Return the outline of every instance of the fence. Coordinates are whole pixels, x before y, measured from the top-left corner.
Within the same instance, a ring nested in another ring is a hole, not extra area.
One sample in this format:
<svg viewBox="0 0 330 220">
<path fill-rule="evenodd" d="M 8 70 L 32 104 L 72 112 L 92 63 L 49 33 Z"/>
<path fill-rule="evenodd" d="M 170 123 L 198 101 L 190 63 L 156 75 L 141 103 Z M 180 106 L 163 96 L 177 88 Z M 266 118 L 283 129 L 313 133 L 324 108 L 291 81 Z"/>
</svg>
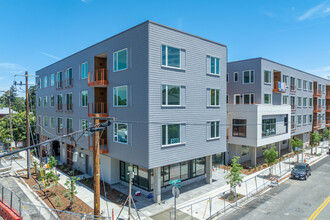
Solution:
<svg viewBox="0 0 330 220">
<path fill-rule="evenodd" d="M 297 160 L 295 156 L 291 156 L 283 160 L 279 163 L 272 166 L 258 173 L 254 176 L 244 180 L 240 185 L 236 187 L 231 190 L 229 189 L 214 196 L 207 198 L 186 206 L 180 207 L 176 210 L 176 219 L 175 216 L 175 211 L 173 210 L 170 211 L 170 219 L 182 220 L 185 219 L 203 219 L 211 219 L 217 216 L 226 214 L 229 209 L 239 207 L 239 205 L 253 198 L 258 195 L 269 187 L 277 183 L 272 178 L 278 180 L 289 172 L 294 165 Z"/>
</svg>

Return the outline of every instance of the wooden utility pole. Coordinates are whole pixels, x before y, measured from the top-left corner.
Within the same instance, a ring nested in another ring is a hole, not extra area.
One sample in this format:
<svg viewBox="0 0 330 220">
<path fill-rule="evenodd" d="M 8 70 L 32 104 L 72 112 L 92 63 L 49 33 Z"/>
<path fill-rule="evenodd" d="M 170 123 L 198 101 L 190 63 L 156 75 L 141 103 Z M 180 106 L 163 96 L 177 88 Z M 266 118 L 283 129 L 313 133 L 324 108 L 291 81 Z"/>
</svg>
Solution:
<svg viewBox="0 0 330 220">
<path fill-rule="evenodd" d="M 96 132 L 94 135 L 94 147 L 93 154 L 94 164 L 93 162 L 94 170 L 94 215 L 99 216 L 100 216 L 100 170 L 99 145 L 99 132 Z M 100 122 L 97 120 L 95 120 L 95 122 Z"/>
<path fill-rule="evenodd" d="M 27 147 L 31 146 L 30 145 L 30 141 L 29 126 L 29 98 L 28 81 L 28 73 L 26 70 L 25 74 L 26 84 L 26 127 L 27 131 L 26 129 Z M 27 176 L 29 180 L 31 178 L 30 163 L 30 149 L 28 149 L 27 152 L 27 165 L 28 174 Z"/>
<path fill-rule="evenodd" d="M 10 130 L 11 140 L 11 144 L 13 141 L 13 137 L 12 122 L 12 115 L 11 108 L 11 104 L 10 89 L 9 91 L 8 89 L 7 94 L 9 109 L 10 125 Z"/>
</svg>

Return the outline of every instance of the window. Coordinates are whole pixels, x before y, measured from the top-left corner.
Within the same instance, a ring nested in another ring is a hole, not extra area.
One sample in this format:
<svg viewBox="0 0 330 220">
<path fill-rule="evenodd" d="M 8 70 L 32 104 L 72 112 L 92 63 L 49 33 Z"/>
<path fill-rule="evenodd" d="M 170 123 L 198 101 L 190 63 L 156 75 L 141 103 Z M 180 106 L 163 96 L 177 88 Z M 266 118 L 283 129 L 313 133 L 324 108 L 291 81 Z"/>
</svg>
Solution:
<svg viewBox="0 0 330 220">
<path fill-rule="evenodd" d="M 208 89 L 210 94 L 209 93 L 210 103 L 209 101 L 208 106 L 220 106 L 220 90 L 218 89 Z"/>
<path fill-rule="evenodd" d="M 81 94 L 81 107 L 87 107 L 88 103 L 88 91 L 82 91 Z"/>
<path fill-rule="evenodd" d="M 288 104 L 288 96 L 285 96 L 284 94 L 283 99 L 283 104 Z"/>
<path fill-rule="evenodd" d="M 262 122 L 262 137 L 273 135 L 277 134 L 276 133 L 276 119 L 263 119 Z"/>
<path fill-rule="evenodd" d="M 72 93 L 68 93 L 67 95 L 66 93 L 66 101 L 67 107 L 66 105 L 67 109 L 65 110 L 69 111 L 72 111 L 73 107 L 72 100 Z"/>
<path fill-rule="evenodd" d="M 215 57 L 209 56 L 208 55 L 207 60 L 208 60 L 207 65 L 211 65 L 206 69 L 208 69 L 208 73 L 211 74 L 219 75 L 220 73 L 220 59 Z"/>
<path fill-rule="evenodd" d="M 302 106 L 302 97 L 298 97 L 298 102 L 297 106 L 300 107 Z"/>
<path fill-rule="evenodd" d="M 239 94 L 235 94 L 234 97 L 234 104 L 240 104 L 240 95 Z"/>
<path fill-rule="evenodd" d="M 238 82 L 238 72 L 234 72 L 234 82 Z"/>
<path fill-rule="evenodd" d="M 290 90 L 293 91 L 296 89 L 295 84 L 295 78 L 294 77 L 290 77 Z"/>
<path fill-rule="evenodd" d="M 38 99 L 38 106 L 40 107 L 42 102 L 42 98 L 40 96 Z"/>
<path fill-rule="evenodd" d="M 229 97 L 230 96 L 226 95 L 226 102 L 228 105 L 229 101 Z"/>
<path fill-rule="evenodd" d="M 249 154 L 250 153 L 250 149 L 249 146 L 243 145 L 242 144 L 241 152 L 241 156 L 245 156 Z"/>
<path fill-rule="evenodd" d="M 313 115 L 309 115 L 309 124 L 312 124 L 313 119 Z"/>
<path fill-rule="evenodd" d="M 271 94 L 264 94 L 264 104 L 271 104 L 272 103 L 271 98 Z"/>
<path fill-rule="evenodd" d="M 48 97 L 46 96 L 44 96 L 44 107 L 47 107 L 48 105 Z"/>
<path fill-rule="evenodd" d="M 46 116 L 44 116 L 44 121 L 43 119 L 44 125 L 44 127 L 48 127 L 48 117 Z"/>
<path fill-rule="evenodd" d="M 290 100 L 291 98 L 290 103 L 293 108 L 295 108 L 295 103 L 296 105 L 295 100 L 295 96 L 292 96 L 291 95 Z"/>
<path fill-rule="evenodd" d="M 88 128 L 88 120 L 86 119 L 81 119 L 81 129 L 85 129 Z"/>
<path fill-rule="evenodd" d="M 246 137 L 246 119 L 233 119 L 233 127 L 232 136 L 235 137 Z"/>
<path fill-rule="evenodd" d="M 307 98 L 305 96 L 303 99 L 303 107 L 307 107 Z"/>
<path fill-rule="evenodd" d="M 228 84 L 229 78 L 229 74 L 227 72 L 226 76 L 226 80 Z"/>
<path fill-rule="evenodd" d="M 63 80 L 62 76 L 62 72 L 58 72 L 57 75 L 57 87 L 55 88 L 59 89 L 63 87 L 63 85 L 62 80 Z"/>
<path fill-rule="evenodd" d="M 118 87 L 114 87 L 113 90 L 114 97 L 113 98 L 113 106 L 117 107 L 122 106 L 127 106 L 128 102 L 127 93 L 127 86 L 122 86 Z"/>
<path fill-rule="evenodd" d="M 67 79 L 66 86 L 72 86 L 73 84 L 73 83 L 72 68 L 69 68 L 66 70 L 67 74 Z"/>
<path fill-rule="evenodd" d="M 306 125 L 307 123 L 307 115 L 303 115 L 303 124 Z"/>
<path fill-rule="evenodd" d="M 309 91 L 313 91 L 313 83 L 311 82 L 309 82 Z"/>
<path fill-rule="evenodd" d="M 221 137 L 220 136 L 220 122 L 218 121 L 214 121 L 210 122 L 211 129 L 210 134 L 210 139 L 217 138 Z"/>
<path fill-rule="evenodd" d="M 243 97 L 243 103 L 246 104 L 253 104 L 254 102 L 254 94 L 244 94 Z"/>
<path fill-rule="evenodd" d="M 44 78 L 44 88 L 46 88 L 48 84 L 47 80 L 48 82 L 47 78 L 48 79 L 46 75 Z"/>
<path fill-rule="evenodd" d="M 309 107 L 312 107 L 313 105 L 313 98 L 309 98 Z"/>
<path fill-rule="evenodd" d="M 113 139 L 114 137 L 114 142 L 124 143 L 128 143 L 128 124 L 124 123 L 114 123 L 114 134 Z"/>
<path fill-rule="evenodd" d="M 181 50 L 179 48 L 169 47 L 171 46 L 162 45 L 162 65 L 165 66 L 170 67 L 181 68 L 181 58 L 180 54 Z"/>
<path fill-rule="evenodd" d="M 243 71 L 243 83 L 246 84 L 250 83 L 254 83 L 254 72 L 253 70 L 249 70 L 247 71 Z"/>
<path fill-rule="evenodd" d="M 290 78 L 286 75 L 283 75 L 283 81 L 286 85 L 287 87 L 288 85 L 288 78 Z"/>
<path fill-rule="evenodd" d="M 84 79 L 88 78 L 88 64 L 89 63 L 85 62 L 81 64 L 81 79 Z"/>
<path fill-rule="evenodd" d="M 296 126 L 295 121 L 295 116 L 291 116 L 291 129 L 295 129 Z"/>
<path fill-rule="evenodd" d="M 325 99 L 322 99 L 322 107 L 325 107 Z"/>
<path fill-rule="evenodd" d="M 307 88 L 307 81 L 305 80 L 303 80 L 303 90 L 305 90 L 306 92 Z"/>
<path fill-rule="evenodd" d="M 164 146 L 169 145 L 182 143 L 181 132 L 181 124 L 169 124 L 165 125 L 162 125 L 162 145 Z"/>
<path fill-rule="evenodd" d="M 37 88 L 39 88 L 40 89 L 42 85 L 42 81 L 41 78 L 38 78 L 37 84 Z"/>
<path fill-rule="evenodd" d="M 264 81 L 265 83 L 269 83 L 270 85 L 271 81 L 271 71 L 264 70 Z"/>
<path fill-rule="evenodd" d="M 113 70 L 114 72 L 127 69 L 128 67 L 128 63 L 127 48 L 122 50 L 121 50 L 114 53 L 113 56 Z"/>
<path fill-rule="evenodd" d="M 298 122 L 297 120 L 297 123 L 299 127 L 302 123 L 302 116 L 300 115 L 298 115 L 297 118 Z"/>
<path fill-rule="evenodd" d="M 162 105 L 170 105 L 177 106 L 181 104 L 180 99 L 181 101 L 180 94 L 180 86 L 166 85 L 162 85 Z"/>
<path fill-rule="evenodd" d="M 62 94 L 58 94 L 60 95 L 57 95 L 57 106 L 58 104 L 57 110 L 62 110 L 62 103 L 63 105 L 62 98 Z"/>
<path fill-rule="evenodd" d="M 51 128 L 53 128 L 54 130 L 55 126 L 55 117 L 51 116 L 50 118 L 51 124 Z"/>
<path fill-rule="evenodd" d="M 54 86 L 55 84 L 55 74 L 51 74 L 51 77 L 50 86 Z"/>
<path fill-rule="evenodd" d="M 73 132 L 73 128 L 72 130 L 73 126 L 73 122 L 72 118 L 67 118 L 66 127 L 67 125 L 67 134 L 69 134 Z"/>
<path fill-rule="evenodd" d="M 325 85 L 322 85 L 322 93 L 325 93 Z"/>
<path fill-rule="evenodd" d="M 63 127 L 63 118 L 58 118 L 58 123 L 57 124 L 59 129 L 62 129 Z"/>
<path fill-rule="evenodd" d="M 51 106 L 55 106 L 55 100 L 54 95 L 51 95 L 51 101 L 50 99 L 51 103 Z"/>
<path fill-rule="evenodd" d="M 301 89 L 302 87 L 302 80 L 301 79 L 297 79 L 297 82 L 298 86 L 297 84 L 298 89 Z"/>
</svg>

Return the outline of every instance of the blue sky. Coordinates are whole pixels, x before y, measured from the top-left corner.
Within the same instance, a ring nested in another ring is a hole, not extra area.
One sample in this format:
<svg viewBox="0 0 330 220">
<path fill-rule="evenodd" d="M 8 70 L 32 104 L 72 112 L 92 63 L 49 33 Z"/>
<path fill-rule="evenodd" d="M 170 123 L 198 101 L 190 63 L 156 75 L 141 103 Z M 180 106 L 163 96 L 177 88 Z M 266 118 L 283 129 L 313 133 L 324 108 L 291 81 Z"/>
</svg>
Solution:
<svg viewBox="0 0 330 220">
<path fill-rule="evenodd" d="M 9 88 L 14 79 L 14 74 L 21 74 L 28 70 L 32 75 L 36 71 L 58 60 L 142 22 L 146 20 L 151 20 L 166 25 L 219 42 L 228 46 L 228 61 L 260 57 L 264 57 L 317 75 L 324 76 L 330 75 L 330 1 L 306 0 L 284 1 L 236 0 L 226 1 L 222 0 L 208 1 L 183 0 L 169 1 L 152 0 L 144 1 L 123 0 L 117 1 L 101 0 L 0 0 L 0 90 Z M 15 78 L 19 81 L 25 78 Z"/>
</svg>

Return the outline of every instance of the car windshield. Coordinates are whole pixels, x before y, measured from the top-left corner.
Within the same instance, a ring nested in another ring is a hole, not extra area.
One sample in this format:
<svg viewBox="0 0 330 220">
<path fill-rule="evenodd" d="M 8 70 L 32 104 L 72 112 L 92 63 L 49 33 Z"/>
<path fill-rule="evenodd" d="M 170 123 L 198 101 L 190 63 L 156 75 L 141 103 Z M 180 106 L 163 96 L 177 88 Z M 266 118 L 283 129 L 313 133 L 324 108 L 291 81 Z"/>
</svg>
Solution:
<svg viewBox="0 0 330 220">
<path fill-rule="evenodd" d="M 304 165 L 295 165 L 294 169 L 297 170 L 305 170 L 306 166 Z"/>
</svg>

